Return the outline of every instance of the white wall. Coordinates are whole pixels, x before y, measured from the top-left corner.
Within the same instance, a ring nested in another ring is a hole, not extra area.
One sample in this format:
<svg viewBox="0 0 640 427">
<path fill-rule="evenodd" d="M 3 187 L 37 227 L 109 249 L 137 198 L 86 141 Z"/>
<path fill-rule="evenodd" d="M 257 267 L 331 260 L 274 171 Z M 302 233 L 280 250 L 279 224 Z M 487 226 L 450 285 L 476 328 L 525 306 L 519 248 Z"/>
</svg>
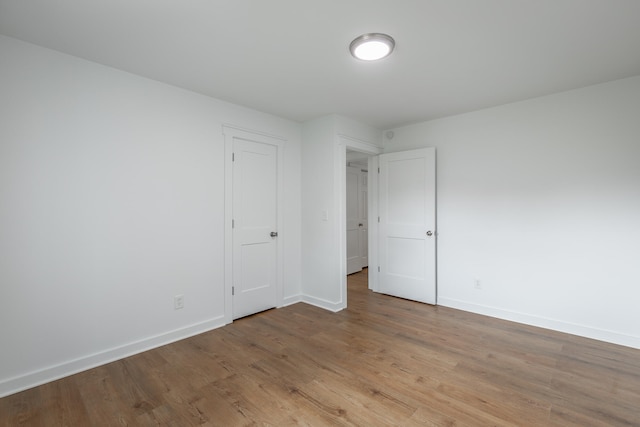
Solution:
<svg viewBox="0 0 640 427">
<path fill-rule="evenodd" d="M 438 291 L 440 304 L 550 328 L 640 348 L 640 135 L 640 76 L 471 113 L 394 129 L 395 137 L 385 142 L 385 152 L 429 146 L 437 147 L 438 249 Z M 475 278 L 481 281 L 481 291 L 474 288 Z"/>
<path fill-rule="evenodd" d="M 340 144 L 346 137 L 376 145 L 380 144 L 380 131 L 342 116 L 332 115 L 303 123 L 302 172 L 302 283 L 304 301 L 336 312 L 346 307 L 346 292 L 345 280 L 341 273 L 341 265 L 346 263 L 346 243 L 343 243 L 345 218 L 339 218 L 345 214 L 344 207 L 345 201 L 339 199 L 345 195 L 345 171 L 346 153 L 345 146 Z M 326 221 L 324 215 L 326 211 Z"/>
<path fill-rule="evenodd" d="M 308 302 L 334 310 L 343 309 L 339 285 L 340 281 L 338 266 L 339 260 L 337 252 L 338 243 L 336 230 L 337 222 L 337 208 L 334 204 L 334 177 L 333 162 L 335 139 L 334 117 L 330 116 L 303 123 L 302 172 L 302 287 Z"/>
<path fill-rule="evenodd" d="M 223 263 L 224 175 L 223 122 L 287 138 L 285 150 L 284 275 L 285 298 L 300 296 L 300 125 L 9 38 L 0 36 L 0 301 L 0 397 L 5 394 L 221 325 L 224 313 Z M 184 293 L 185 309 L 174 311 L 172 297 Z"/>
</svg>

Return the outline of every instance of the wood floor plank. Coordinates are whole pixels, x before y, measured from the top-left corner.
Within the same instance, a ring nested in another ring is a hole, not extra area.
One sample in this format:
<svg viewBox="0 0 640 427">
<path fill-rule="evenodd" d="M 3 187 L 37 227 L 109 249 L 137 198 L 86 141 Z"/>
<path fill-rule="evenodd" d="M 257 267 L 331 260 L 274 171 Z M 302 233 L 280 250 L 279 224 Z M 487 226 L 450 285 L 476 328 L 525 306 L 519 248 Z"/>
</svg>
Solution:
<svg viewBox="0 0 640 427">
<path fill-rule="evenodd" d="M 366 271 L 348 277 L 348 309 L 335 313 L 302 303 L 240 319 L 230 325 L 0 399 L 0 426 L 391 426 L 640 426 L 640 350 L 628 348 L 443 307 L 431 306 L 368 291 Z"/>
</svg>

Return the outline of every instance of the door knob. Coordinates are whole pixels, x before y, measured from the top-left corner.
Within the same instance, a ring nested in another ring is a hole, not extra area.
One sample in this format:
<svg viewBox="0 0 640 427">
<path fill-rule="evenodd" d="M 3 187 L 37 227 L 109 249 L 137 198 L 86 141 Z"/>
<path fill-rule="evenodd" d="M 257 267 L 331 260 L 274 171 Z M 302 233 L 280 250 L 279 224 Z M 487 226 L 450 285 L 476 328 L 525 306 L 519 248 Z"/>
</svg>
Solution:
<svg viewBox="0 0 640 427">
<path fill-rule="evenodd" d="M 359 223 L 358 226 L 361 227 L 363 226 L 363 223 Z"/>
<path fill-rule="evenodd" d="M 270 235 L 272 237 L 276 237 L 278 236 L 278 232 L 271 232 Z"/>
<path fill-rule="evenodd" d="M 428 236 L 432 236 L 433 234 L 434 233 L 430 230 L 426 232 L 427 237 Z"/>
</svg>

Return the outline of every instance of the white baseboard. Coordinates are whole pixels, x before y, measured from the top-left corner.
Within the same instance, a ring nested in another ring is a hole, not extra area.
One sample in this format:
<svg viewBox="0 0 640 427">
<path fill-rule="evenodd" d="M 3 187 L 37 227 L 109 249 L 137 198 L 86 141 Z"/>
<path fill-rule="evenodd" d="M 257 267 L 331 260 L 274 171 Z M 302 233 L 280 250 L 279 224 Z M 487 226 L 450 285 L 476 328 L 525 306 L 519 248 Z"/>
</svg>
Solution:
<svg viewBox="0 0 640 427">
<path fill-rule="evenodd" d="M 284 298 L 282 304 L 280 308 L 295 304 L 303 301 L 303 298 L 301 294 L 290 296 Z"/>
<path fill-rule="evenodd" d="M 337 312 L 342 310 L 346 308 L 346 304 L 343 302 L 333 302 L 318 298 L 306 295 L 302 295 L 302 302 L 322 308 L 333 312 Z"/>
<path fill-rule="evenodd" d="M 624 334 L 613 331 L 595 328 L 532 315 L 468 302 L 439 296 L 438 301 L 439 305 L 479 314 L 529 325 L 571 334 L 638 349 L 640 349 L 640 337 L 631 335 Z"/>
<path fill-rule="evenodd" d="M 222 316 L 210 320 L 143 339 L 138 341 L 79 358 L 43 369 L 0 381 L 0 398 L 62 378 L 139 353 L 177 341 L 215 329 L 225 325 L 224 317 Z"/>
</svg>

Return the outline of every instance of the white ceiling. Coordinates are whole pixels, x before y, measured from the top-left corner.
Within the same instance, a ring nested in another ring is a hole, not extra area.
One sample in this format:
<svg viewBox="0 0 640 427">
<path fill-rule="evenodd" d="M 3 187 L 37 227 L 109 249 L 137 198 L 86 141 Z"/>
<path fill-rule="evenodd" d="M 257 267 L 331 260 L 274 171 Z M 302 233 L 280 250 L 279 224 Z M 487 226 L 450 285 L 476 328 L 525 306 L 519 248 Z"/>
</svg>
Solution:
<svg viewBox="0 0 640 427">
<path fill-rule="evenodd" d="M 629 0 L 187 0 L 0 0 L 0 33 L 194 91 L 298 121 L 303 121 L 331 113 L 341 114 L 383 129 L 640 74 L 640 0 Z M 347 48 L 353 38 L 367 32 L 385 32 L 397 39 L 394 55 L 376 64 L 351 59 Z"/>
</svg>

